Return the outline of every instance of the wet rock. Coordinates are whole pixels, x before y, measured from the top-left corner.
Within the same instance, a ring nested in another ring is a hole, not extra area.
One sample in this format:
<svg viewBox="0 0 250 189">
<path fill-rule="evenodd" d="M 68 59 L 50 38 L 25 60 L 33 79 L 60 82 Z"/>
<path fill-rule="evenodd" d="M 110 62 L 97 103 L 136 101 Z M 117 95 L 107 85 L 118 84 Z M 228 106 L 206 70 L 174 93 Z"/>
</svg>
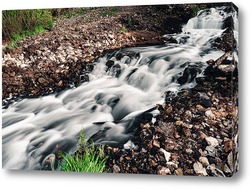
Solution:
<svg viewBox="0 0 250 189">
<path fill-rule="evenodd" d="M 217 147 L 219 144 L 217 139 L 213 137 L 206 137 L 205 139 L 208 145 L 213 147 Z"/>
<path fill-rule="evenodd" d="M 106 66 L 109 68 L 110 68 L 114 65 L 114 61 L 113 60 L 109 60 L 106 62 Z"/>
<path fill-rule="evenodd" d="M 222 64 L 218 66 L 218 69 L 222 71 L 222 72 L 229 73 L 227 72 L 232 73 L 233 73 L 235 69 L 235 66 L 233 65 L 226 65 Z"/>
<path fill-rule="evenodd" d="M 80 77 L 80 81 L 83 82 L 89 82 L 89 76 L 87 75 L 81 75 Z"/>
<path fill-rule="evenodd" d="M 49 154 L 49 155 L 45 157 L 42 163 L 42 169 L 45 170 L 54 170 L 55 166 L 55 162 L 56 158 L 55 154 Z"/>
<path fill-rule="evenodd" d="M 178 83 L 182 85 L 186 83 L 192 82 L 196 77 L 200 72 L 201 74 L 201 69 L 196 65 L 190 65 L 188 62 L 188 66 L 185 68 L 183 73 L 182 76 L 177 79 Z"/>
</svg>

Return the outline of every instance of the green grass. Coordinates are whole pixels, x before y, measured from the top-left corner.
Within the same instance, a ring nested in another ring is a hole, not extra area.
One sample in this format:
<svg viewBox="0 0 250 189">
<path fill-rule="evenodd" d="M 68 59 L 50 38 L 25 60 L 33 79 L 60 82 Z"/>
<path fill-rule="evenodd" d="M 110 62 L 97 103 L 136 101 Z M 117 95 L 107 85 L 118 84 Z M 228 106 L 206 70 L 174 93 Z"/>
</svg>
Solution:
<svg viewBox="0 0 250 189">
<path fill-rule="evenodd" d="M 68 154 L 62 154 L 63 161 L 60 164 L 60 170 L 68 172 L 106 172 L 105 166 L 107 158 L 108 157 L 104 155 L 104 146 L 100 145 L 101 146 L 94 146 L 94 144 L 89 145 L 84 135 L 83 131 L 80 132 L 79 147 L 78 152 L 72 155 Z"/>
<path fill-rule="evenodd" d="M 193 8 L 193 17 L 197 16 L 197 14 L 200 10 L 200 9 L 198 5 L 195 5 Z"/>
<path fill-rule="evenodd" d="M 73 12 L 72 11 L 68 11 L 64 14 L 67 16 L 65 17 L 69 19 L 73 16 Z"/>
<path fill-rule="evenodd" d="M 53 21 L 52 14 L 51 10 L 47 9 L 29 9 L 25 10 L 6 10 L 2 11 L 2 35 L 3 39 L 9 41 L 9 43 L 6 47 L 13 48 L 17 47 L 18 42 L 28 36 L 44 32 L 46 29 L 51 30 L 53 27 Z"/>
<path fill-rule="evenodd" d="M 46 30 L 42 27 L 44 26 L 39 26 L 35 27 L 34 31 L 30 32 L 32 31 L 25 30 L 27 31 L 22 31 L 22 32 L 18 34 L 19 33 L 14 33 L 12 36 L 12 38 L 10 42 L 8 43 L 7 47 L 10 49 L 16 48 L 18 47 L 18 43 L 24 39 L 25 38 L 29 36 L 45 32 Z"/>
<path fill-rule="evenodd" d="M 111 16 L 117 14 L 119 12 L 119 8 L 115 7 L 111 7 L 113 8 L 107 8 L 109 9 L 105 8 L 98 14 L 101 16 L 107 16 L 107 15 Z"/>
</svg>

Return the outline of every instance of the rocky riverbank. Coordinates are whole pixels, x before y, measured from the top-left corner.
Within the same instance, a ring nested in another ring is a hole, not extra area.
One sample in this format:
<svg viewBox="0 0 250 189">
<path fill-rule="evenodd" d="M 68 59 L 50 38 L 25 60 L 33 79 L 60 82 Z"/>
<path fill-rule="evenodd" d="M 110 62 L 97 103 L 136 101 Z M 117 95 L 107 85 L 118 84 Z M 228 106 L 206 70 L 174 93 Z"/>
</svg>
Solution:
<svg viewBox="0 0 250 189">
<path fill-rule="evenodd" d="M 64 18 L 57 20 L 52 31 L 48 31 L 44 33 L 28 37 L 19 43 L 19 47 L 16 49 L 3 48 L 2 75 L 2 89 L 3 105 L 8 104 L 6 100 L 27 97 L 36 97 L 53 93 L 56 93 L 73 86 L 77 86 L 88 79 L 85 73 L 89 73 L 93 67 L 92 63 L 97 60 L 101 56 L 105 55 L 107 51 L 126 47 L 162 44 L 168 40 L 172 40 L 171 38 L 165 39 L 162 34 L 177 32 L 181 32 L 181 24 L 183 24 L 192 16 L 194 5 L 187 5 L 183 6 L 179 5 L 173 6 L 165 5 L 167 6 L 149 6 L 94 8 L 81 15 L 74 16 L 69 19 Z"/>
<path fill-rule="evenodd" d="M 137 132 L 132 139 L 128 149 L 107 147 L 106 152 L 110 157 L 107 163 L 107 167 L 110 167 L 109 171 L 116 173 L 134 173 L 149 174 L 172 175 L 186 175 L 215 176 L 226 177 L 231 176 L 238 170 L 239 166 L 238 162 L 239 156 L 238 136 L 239 132 L 238 127 L 238 74 L 231 69 L 230 71 L 219 69 L 227 65 L 219 64 L 231 58 L 225 56 L 232 53 L 227 53 L 215 61 L 210 60 L 213 65 L 205 70 L 206 77 L 197 79 L 197 85 L 190 90 L 183 90 L 176 94 L 166 93 L 165 105 L 156 105 L 156 108 L 160 113 L 155 117 L 155 121 L 152 122 L 153 114 L 145 113 L 140 119 L 137 126 Z M 236 63 L 231 61 L 232 65 Z M 218 75 L 218 69 L 221 71 Z"/>
</svg>

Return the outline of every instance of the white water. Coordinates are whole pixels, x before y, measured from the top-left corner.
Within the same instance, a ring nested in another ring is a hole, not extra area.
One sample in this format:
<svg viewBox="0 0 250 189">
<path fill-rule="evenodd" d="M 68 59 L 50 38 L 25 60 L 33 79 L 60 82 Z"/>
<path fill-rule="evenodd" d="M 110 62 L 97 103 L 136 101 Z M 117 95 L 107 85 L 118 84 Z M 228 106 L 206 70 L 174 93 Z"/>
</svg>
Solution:
<svg viewBox="0 0 250 189">
<path fill-rule="evenodd" d="M 191 19 L 183 29 L 183 33 L 172 36 L 179 41 L 179 44 L 168 44 L 161 46 L 134 48 L 124 49 L 123 53 L 128 51 L 137 52 L 140 54 L 139 58 L 132 58 L 125 56 L 119 61 L 112 57 L 108 57 L 120 66 L 120 76 L 118 73 L 118 68 L 113 66 L 108 72 L 106 66 L 107 56 L 102 58 L 95 64 L 95 68 L 89 76 L 91 80 L 76 88 L 67 90 L 58 95 L 51 95 L 44 97 L 32 99 L 24 99 L 11 105 L 6 109 L 2 110 L 3 127 L 2 132 L 3 154 L 3 167 L 7 169 L 43 169 L 43 163 L 48 155 L 55 153 L 59 149 L 70 153 L 76 151 L 79 132 L 83 128 L 87 139 L 97 133 L 93 138 L 96 143 L 104 143 L 112 145 L 125 144 L 133 134 L 134 128 L 134 123 L 139 115 L 152 108 L 158 103 L 164 103 L 164 92 L 169 91 L 176 92 L 183 88 L 191 88 L 195 86 L 195 80 L 188 79 L 186 83 L 181 85 L 176 81 L 183 73 L 186 67 L 191 65 L 196 66 L 202 71 L 207 65 L 205 62 L 209 59 L 217 59 L 224 53 L 217 50 L 211 50 L 211 42 L 213 38 L 220 36 L 223 31 L 221 19 L 209 20 L 215 18 L 222 9 L 211 9 L 210 14 L 206 15 L 199 13 L 199 17 L 204 21 L 208 17 L 209 21 L 200 23 L 199 19 Z M 201 72 L 196 76 L 203 76 Z"/>
</svg>

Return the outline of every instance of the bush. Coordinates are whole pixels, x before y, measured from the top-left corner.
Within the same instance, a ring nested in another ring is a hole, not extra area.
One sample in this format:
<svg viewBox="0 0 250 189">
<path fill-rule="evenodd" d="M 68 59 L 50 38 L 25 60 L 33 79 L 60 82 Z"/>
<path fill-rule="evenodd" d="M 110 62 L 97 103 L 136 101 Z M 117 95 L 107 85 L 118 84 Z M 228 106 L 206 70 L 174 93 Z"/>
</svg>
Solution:
<svg viewBox="0 0 250 189">
<path fill-rule="evenodd" d="M 41 28 L 48 29 L 52 29 L 53 25 L 53 22 L 51 10 L 47 9 L 35 9 L 33 10 L 4 10 L 2 13 L 2 34 L 3 39 L 8 40 L 12 40 L 14 35 L 20 35 L 22 36 L 25 32 L 29 32 L 34 33 L 37 28 L 40 32 Z"/>
</svg>

